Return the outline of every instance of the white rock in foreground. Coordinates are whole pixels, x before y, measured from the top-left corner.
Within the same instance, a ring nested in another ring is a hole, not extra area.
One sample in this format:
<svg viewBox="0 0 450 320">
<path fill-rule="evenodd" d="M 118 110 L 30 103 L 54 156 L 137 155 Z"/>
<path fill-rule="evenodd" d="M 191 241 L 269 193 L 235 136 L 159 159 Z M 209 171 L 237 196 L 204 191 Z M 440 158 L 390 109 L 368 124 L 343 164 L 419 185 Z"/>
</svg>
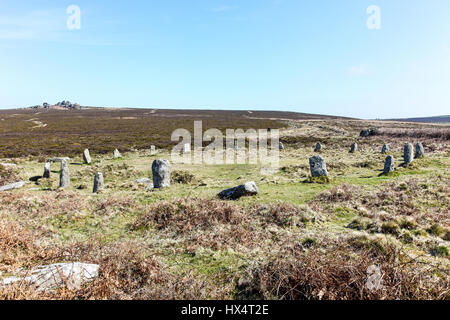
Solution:
<svg viewBox="0 0 450 320">
<path fill-rule="evenodd" d="M 28 181 L 22 181 L 18 182 L 11 184 L 0 187 L 0 192 L 5 191 L 16 189 L 23 187 L 27 182 Z"/>
<path fill-rule="evenodd" d="M 75 262 L 73 263 L 61 263 L 37 267 L 24 277 L 10 277 L 0 280 L 0 285 L 11 285 L 20 282 L 25 282 L 35 287 L 39 291 L 45 291 L 54 290 L 62 287 L 66 284 L 68 289 L 73 290 L 79 290 L 83 284 L 92 280 L 98 276 L 99 272 L 99 265 Z"/>
<path fill-rule="evenodd" d="M 228 189 L 221 191 L 218 195 L 219 198 L 225 200 L 236 200 L 244 196 L 252 196 L 258 194 L 258 189 L 255 183 L 256 182 L 251 181 L 239 186 Z"/>
</svg>

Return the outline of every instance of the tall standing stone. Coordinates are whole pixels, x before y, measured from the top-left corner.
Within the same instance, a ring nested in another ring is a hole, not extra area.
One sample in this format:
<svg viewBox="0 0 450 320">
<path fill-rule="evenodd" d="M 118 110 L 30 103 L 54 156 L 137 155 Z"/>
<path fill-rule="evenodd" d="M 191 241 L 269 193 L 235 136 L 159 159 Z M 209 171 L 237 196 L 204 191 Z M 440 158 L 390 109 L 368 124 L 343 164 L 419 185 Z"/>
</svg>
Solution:
<svg viewBox="0 0 450 320">
<path fill-rule="evenodd" d="M 358 146 L 357 143 L 353 143 L 350 150 L 350 153 L 353 153 L 357 151 L 358 150 Z"/>
<path fill-rule="evenodd" d="M 317 155 L 315 156 L 310 158 L 309 161 L 310 165 L 310 169 L 312 177 L 328 176 L 328 172 L 326 167 L 326 163 L 324 159 Z"/>
<path fill-rule="evenodd" d="M 385 173 L 386 174 L 391 172 L 394 171 L 394 157 L 391 155 L 390 155 L 386 158 L 383 173 Z"/>
<path fill-rule="evenodd" d="M 62 160 L 61 163 L 60 179 L 60 183 L 59 187 L 63 189 L 64 188 L 66 188 L 70 186 L 70 179 L 69 168 L 66 160 Z"/>
<path fill-rule="evenodd" d="M 85 164 L 90 164 L 91 162 L 91 158 L 90 153 L 88 149 L 85 149 L 83 153 L 83 160 Z"/>
<path fill-rule="evenodd" d="M 151 145 L 150 150 L 150 155 L 155 155 L 156 153 L 156 147 L 153 145 Z"/>
<path fill-rule="evenodd" d="M 382 153 L 385 154 L 389 151 L 389 146 L 386 144 L 384 144 L 382 149 Z"/>
<path fill-rule="evenodd" d="M 46 179 L 50 178 L 50 166 L 51 166 L 50 162 L 46 162 L 44 168 L 43 178 L 47 178 Z"/>
<path fill-rule="evenodd" d="M 104 189 L 104 180 L 103 175 L 101 172 L 97 172 L 97 173 L 94 177 L 93 193 L 97 193 L 102 190 Z"/>
<path fill-rule="evenodd" d="M 114 159 L 121 158 L 121 155 L 119 151 L 117 150 L 119 149 L 115 149 L 113 155 L 113 157 Z"/>
<path fill-rule="evenodd" d="M 423 157 L 425 152 L 424 153 L 424 148 L 421 142 L 417 143 L 416 145 L 415 158 L 421 158 Z"/>
<path fill-rule="evenodd" d="M 171 169 L 171 165 L 169 161 L 167 160 L 158 160 L 160 159 L 153 161 L 152 168 L 153 180 L 154 188 L 160 188 L 169 187 L 170 185 Z"/>
<path fill-rule="evenodd" d="M 404 163 L 407 164 L 411 163 L 412 162 L 414 157 L 413 150 L 413 145 L 410 143 L 406 143 L 404 147 Z"/>
<path fill-rule="evenodd" d="M 322 147 L 321 143 L 319 142 L 318 142 L 315 147 L 314 152 L 318 152 L 321 151 Z"/>
</svg>

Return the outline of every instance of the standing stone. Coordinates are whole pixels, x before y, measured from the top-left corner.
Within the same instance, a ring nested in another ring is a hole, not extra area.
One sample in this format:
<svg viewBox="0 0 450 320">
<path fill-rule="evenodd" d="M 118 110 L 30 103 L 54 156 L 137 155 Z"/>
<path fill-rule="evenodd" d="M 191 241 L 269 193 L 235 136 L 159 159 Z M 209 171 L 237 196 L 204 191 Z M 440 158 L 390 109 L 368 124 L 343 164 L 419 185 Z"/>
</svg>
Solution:
<svg viewBox="0 0 450 320">
<path fill-rule="evenodd" d="M 44 168 L 43 178 L 47 178 L 46 179 L 50 178 L 50 166 L 51 166 L 50 162 L 46 162 Z"/>
<path fill-rule="evenodd" d="M 328 173 L 325 160 L 321 157 L 316 155 L 316 156 L 310 158 L 309 161 L 310 165 L 310 169 L 312 177 L 328 176 Z"/>
<path fill-rule="evenodd" d="M 59 188 L 66 188 L 70 186 L 70 179 L 69 168 L 66 160 L 62 160 L 61 163 L 60 182 Z"/>
<path fill-rule="evenodd" d="M 151 145 L 150 150 L 150 155 L 155 155 L 156 153 L 156 147 L 153 145 Z"/>
<path fill-rule="evenodd" d="M 420 142 L 416 144 L 415 158 L 421 158 L 423 157 L 425 152 L 424 153 L 424 148 L 422 144 L 422 142 L 421 144 Z"/>
<path fill-rule="evenodd" d="M 385 162 L 384 169 L 383 173 L 387 174 L 395 170 L 394 167 L 394 157 L 391 155 L 390 155 L 386 158 Z"/>
<path fill-rule="evenodd" d="M 85 164 L 90 164 L 91 162 L 91 158 L 90 153 L 88 149 L 85 149 L 83 153 L 83 159 Z"/>
<path fill-rule="evenodd" d="M 316 145 L 315 150 L 314 148 L 314 152 L 318 152 L 321 151 L 322 147 L 321 143 L 319 141 Z"/>
<path fill-rule="evenodd" d="M 121 158 L 121 156 L 120 152 L 116 149 L 115 148 L 113 155 L 113 157 L 114 159 Z"/>
<path fill-rule="evenodd" d="M 353 143 L 351 147 L 350 153 L 353 153 L 357 151 L 358 150 L 358 146 L 357 143 Z"/>
<path fill-rule="evenodd" d="M 168 187 L 170 186 L 171 166 L 170 162 L 167 160 L 155 160 L 152 165 L 152 169 L 153 179 L 154 188 L 161 188 Z"/>
<path fill-rule="evenodd" d="M 231 188 L 221 191 L 218 195 L 219 198 L 223 200 L 236 200 L 244 196 L 250 196 L 258 194 L 259 191 L 255 183 L 256 182 L 251 181 L 239 186 Z"/>
<path fill-rule="evenodd" d="M 382 149 L 382 153 L 385 154 L 389 151 L 389 146 L 386 144 L 385 143 Z"/>
<path fill-rule="evenodd" d="M 94 180 L 93 193 L 97 193 L 102 190 L 104 189 L 104 181 L 103 174 L 100 172 L 99 172 L 94 176 Z"/>
<path fill-rule="evenodd" d="M 190 153 L 191 151 L 191 146 L 188 142 L 187 144 L 185 144 L 183 149 L 183 153 Z"/>
<path fill-rule="evenodd" d="M 279 150 L 284 150 L 284 146 L 282 142 L 280 140 L 279 145 Z"/>
<path fill-rule="evenodd" d="M 406 143 L 404 147 L 404 160 L 405 164 L 408 164 L 412 162 L 414 157 L 413 150 L 413 145 L 410 143 Z"/>
</svg>

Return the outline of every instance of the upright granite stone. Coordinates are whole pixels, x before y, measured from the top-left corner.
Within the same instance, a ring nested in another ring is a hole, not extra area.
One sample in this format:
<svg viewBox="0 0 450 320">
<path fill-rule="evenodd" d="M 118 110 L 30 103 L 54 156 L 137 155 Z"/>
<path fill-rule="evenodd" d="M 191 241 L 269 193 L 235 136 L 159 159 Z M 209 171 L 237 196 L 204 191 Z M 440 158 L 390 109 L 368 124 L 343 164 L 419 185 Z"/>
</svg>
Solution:
<svg viewBox="0 0 450 320">
<path fill-rule="evenodd" d="M 93 193 L 97 193 L 102 190 L 104 189 L 104 180 L 103 175 L 101 172 L 97 172 L 97 173 L 94 177 Z"/>
<path fill-rule="evenodd" d="M 386 174 L 394 171 L 395 170 L 394 165 L 394 157 L 391 155 L 390 155 L 385 159 L 385 163 L 383 173 Z"/>
<path fill-rule="evenodd" d="M 218 195 L 219 198 L 223 200 L 236 200 L 244 196 L 250 196 L 258 194 L 259 191 L 255 183 L 256 182 L 251 181 L 239 186 L 231 188 L 221 191 Z"/>
<path fill-rule="evenodd" d="M 121 155 L 119 151 L 117 150 L 119 149 L 115 149 L 113 153 L 113 159 L 121 158 Z"/>
<path fill-rule="evenodd" d="M 168 187 L 170 186 L 171 174 L 171 165 L 169 161 L 167 160 L 155 160 L 152 165 L 153 182 L 154 188 L 161 188 Z"/>
<path fill-rule="evenodd" d="M 411 163 L 413 160 L 414 156 L 413 149 L 413 145 L 410 143 L 406 143 L 404 147 L 404 163 L 407 164 Z"/>
<path fill-rule="evenodd" d="M 284 145 L 280 140 L 279 145 L 279 150 L 284 150 L 285 149 Z"/>
<path fill-rule="evenodd" d="M 425 152 L 424 153 L 424 148 L 422 144 L 422 142 L 421 144 L 420 142 L 416 144 L 415 157 L 416 158 L 421 158 L 423 157 Z"/>
<path fill-rule="evenodd" d="M 322 147 L 321 143 L 319 142 L 318 142 L 315 147 L 314 152 L 318 152 L 321 151 Z"/>
<path fill-rule="evenodd" d="M 354 153 L 358 150 L 358 146 L 357 143 L 353 143 L 350 150 L 350 153 Z"/>
<path fill-rule="evenodd" d="M 311 175 L 313 177 L 328 176 L 328 173 L 325 160 L 321 157 L 317 155 L 309 159 Z"/>
<path fill-rule="evenodd" d="M 47 178 L 46 179 L 50 178 L 50 170 L 51 166 L 50 162 L 46 162 L 44 168 L 43 178 Z"/>
<path fill-rule="evenodd" d="M 153 145 L 151 145 L 150 150 L 150 155 L 155 155 L 156 153 L 156 147 Z"/>
<path fill-rule="evenodd" d="M 384 144 L 382 149 L 382 153 L 385 154 L 389 151 L 389 146 L 386 144 Z"/>
<path fill-rule="evenodd" d="M 88 149 L 85 149 L 83 153 L 83 160 L 85 164 L 90 164 L 91 162 L 91 158 L 90 153 Z"/>
<path fill-rule="evenodd" d="M 60 183 L 59 187 L 63 189 L 64 188 L 66 188 L 70 186 L 70 177 L 69 168 L 66 160 L 62 160 L 61 163 L 60 182 Z"/>
</svg>

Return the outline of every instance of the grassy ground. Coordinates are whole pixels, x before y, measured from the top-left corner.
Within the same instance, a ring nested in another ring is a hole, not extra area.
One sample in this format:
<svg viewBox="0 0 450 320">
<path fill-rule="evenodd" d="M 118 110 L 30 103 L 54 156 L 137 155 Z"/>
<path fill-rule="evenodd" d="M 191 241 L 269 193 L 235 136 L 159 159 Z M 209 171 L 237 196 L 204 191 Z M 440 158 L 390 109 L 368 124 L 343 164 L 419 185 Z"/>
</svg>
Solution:
<svg viewBox="0 0 450 320">
<path fill-rule="evenodd" d="M 445 126 L 369 122 L 346 120 L 290 120 L 281 133 L 286 149 L 281 152 L 280 171 L 267 175 L 254 165 L 197 165 L 173 164 L 173 168 L 183 180 L 164 190 L 146 191 L 145 186 L 134 183 L 135 178 L 151 177 L 151 164 L 154 159 L 171 157 L 167 151 L 161 150 L 156 156 L 150 156 L 147 150 L 124 152 L 123 158 L 112 160 L 110 155 L 92 152 L 92 165 L 81 165 L 81 153 L 71 159 L 71 188 L 58 191 L 58 164 L 52 164 L 52 178 L 29 183 L 22 190 L 0 193 L 0 271 L 6 276 L 21 267 L 27 269 L 39 264 L 66 261 L 92 262 L 101 264 L 101 277 L 78 292 L 64 291 L 44 295 L 29 288 L 9 288 L 0 290 L 0 298 L 68 298 L 169 299 L 173 298 L 218 299 L 449 299 L 450 175 L 450 146 L 445 134 L 434 135 L 435 130 L 450 130 Z M 0 160 L 17 163 L 19 169 L 2 169 L 3 180 L 42 176 L 44 162 L 37 156 Z M 324 145 L 320 155 L 326 159 L 330 178 L 328 183 L 308 183 L 309 169 L 308 159 L 315 154 L 312 149 L 319 140 Z M 233 202 L 216 200 L 215 196 L 220 190 L 254 180 L 261 191 L 258 195 Z M 406 167 L 400 167 L 404 142 L 424 141 L 426 156 Z M 386 156 L 380 153 L 384 142 L 389 144 L 399 170 L 386 176 L 381 174 Z M 366 285 L 370 265 L 380 266 L 383 286 L 378 290 L 369 290 Z M 93 175 L 98 171 L 104 173 L 106 189 L 100 194 L 92 194 Z M 366 138 L 359 138 L 359 130 L 373 126 L 381 127 L 383 134 Z M 359 151 L 353 155 L 348 152 L 352 142 L 358 142 Z M 397 137 L 400 130 L 406 136 Z"/>
</svg>

